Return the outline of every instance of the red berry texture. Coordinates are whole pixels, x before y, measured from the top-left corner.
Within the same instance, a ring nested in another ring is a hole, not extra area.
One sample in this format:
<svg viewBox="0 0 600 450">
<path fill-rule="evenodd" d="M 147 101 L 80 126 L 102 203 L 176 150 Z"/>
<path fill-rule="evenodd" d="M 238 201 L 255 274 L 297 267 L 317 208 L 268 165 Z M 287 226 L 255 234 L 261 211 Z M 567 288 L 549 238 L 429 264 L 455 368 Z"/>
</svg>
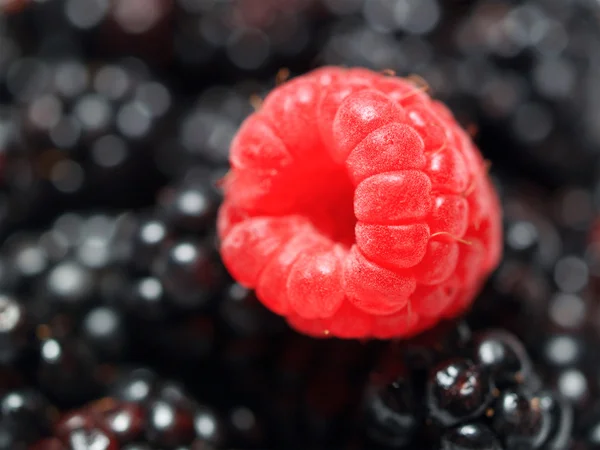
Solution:
<svg viewBox="0 0 600 450">
<path fill-rule="evenodd" d="M 386 339 L 410 336 L 431 327 L 441 319 L 457 316 L 467 309 L 501 256 L 501 210 L 484 161 L 469 137 L 444 105 L 432 99 L 417 82 L 358 68 L 324 67 L 280 85 L 268 95 L 259 109 L 242 124 L 232 143 L 230 157 L 231 170 L 223 181 L 225 200 L 219 213 L 218 227 L 223 261 L 236 281 L 255 290 L 259 299 L 272 311 L 283 316 L 298 331 L 317 337 L 364 338 Z"/>
</svg>

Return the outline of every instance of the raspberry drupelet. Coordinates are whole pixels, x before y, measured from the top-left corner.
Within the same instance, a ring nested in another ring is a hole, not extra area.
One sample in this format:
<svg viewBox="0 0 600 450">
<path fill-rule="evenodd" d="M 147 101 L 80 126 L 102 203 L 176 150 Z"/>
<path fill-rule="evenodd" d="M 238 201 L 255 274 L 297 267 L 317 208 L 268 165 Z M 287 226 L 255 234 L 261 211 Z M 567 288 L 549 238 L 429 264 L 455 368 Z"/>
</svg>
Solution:
<svg viewBox="0 0 600 450">
<path fill-rule="evenodd" d="M 456 316 L 468 308 L 489 273 L 496 267 L 501 255 L 501 212 L 498 199 L 489 179 L 486 164 L 466 132 L 457 124 L 451 112 L 411 79 L 404 79 L 357 68 L 324 67 L 279 86 L 268 95 L 259 109 L 243 123 L 231 146 L 231 170 L 222 183 L 226 197 L 219 214 L 218 226 L 223 260 L 235 280 L 255 290 L 259 299 L 275 313 L 285 316 L 292 328 L 315 337 L 368 338 L 389 338 L 410 336 L 430 327 L 443 318 Z"/>
</svg>

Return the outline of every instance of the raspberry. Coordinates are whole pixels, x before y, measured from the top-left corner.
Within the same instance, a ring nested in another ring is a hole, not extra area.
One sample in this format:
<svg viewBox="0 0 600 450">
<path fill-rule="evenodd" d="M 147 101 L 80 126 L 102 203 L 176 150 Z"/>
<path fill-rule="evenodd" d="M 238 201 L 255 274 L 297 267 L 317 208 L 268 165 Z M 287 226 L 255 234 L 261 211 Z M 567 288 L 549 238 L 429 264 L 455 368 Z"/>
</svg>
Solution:
<svg viewBox="0 0 600 450">
<path fill-rule="evenodd" d="M 501 250 L 501 210 L 481 155 L 446 107 L 431 98 L 411 80 L 392 77 L 366 70 L 325 67 L 279 86 L 267 96 L 261 108 L 245 121 L 232 143 L 230 159 L 232 169 L 223 182 L 225 201 L 220 211 L 218 227 L 223 260 L 233 277 L 244 286 L 256 289 L 258 298 L 271 310 L 286 317 L 291 326 L 304 333 L 318 337 L 333 336 L 345 338 L 386 338 L 410 336 L 431 327 L 443 318 L 457 316 L 469 307 L 483 282 L 499 261 Z"/>
</svg>

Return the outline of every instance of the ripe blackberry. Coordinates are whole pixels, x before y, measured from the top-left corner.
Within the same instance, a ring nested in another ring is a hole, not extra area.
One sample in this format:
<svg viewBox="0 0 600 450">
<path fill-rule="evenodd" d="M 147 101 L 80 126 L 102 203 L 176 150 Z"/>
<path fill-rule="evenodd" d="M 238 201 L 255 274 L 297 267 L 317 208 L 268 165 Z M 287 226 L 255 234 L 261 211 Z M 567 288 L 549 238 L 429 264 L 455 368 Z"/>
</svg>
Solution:
<svg viewBox="0 0 600 450">
<path fill-rule="evenodd" d="M 588 44 L 600 38 L 597 28 L 587 19 L 598 13 L 598 5 L 589 2 L 561 3 L 533 0 L 522 5 L 503 0 L 495 7 L 484 1 L 476 3 L 469 15 L 465 15 L 455 28 L 454 38 L 464 64 L 464 73 L 471 72 L 474 65 L 484 66 L 480 76 L 481 82 L 470 87 L 471 95 L 479 103 L 481 122 L 486 131 L 481 133 L 485 141 L 500 139 L 498 148 L 514 148 L 517 164 L 540 179 L 555 186 L 566 180 L 591 182 L 597 159 L 592 151 L 599 138 L 589 122 L 598 106 L 596 90 L 589 88 L 590 79 L 596 77 L 597 67 L 588 65 L 584 61 L 595 57 L 595 47 Z M 543 25 L 545 31 L 536 36 L 528 35 L 522 31 Z M 570 142 L 570 152 L 564 152 L 564 142 Z"/>
<path fill-rule="evenodd" d="M 40 449 L 67 449 L 91 448 L 95 445 L 101 445 L 105 449 L 162 448 L 181 448 L 206 449 L 219 448 L 227 442 L 227 423 L 208 405 L 199 402 L 177 383 L 162 379 L 148 369 L 137 369 L 120 374 L 108 396 L 88 404 L 76 410 L 63 414 L 52 430 L 51 437 L 38 443 Z"/>
<path fill-rule="evenodd" d="M 140 3 L 128 0 L 114 4 L 100 0 L 47 0 L 43 2 L 18 0 L 23 5 L 15 15 L 19 22 L 19 29 L 25 36 L 31 51 L 50 57 L 60 57 L 65 55 L 92 54 L 107 57 L 130 55 L 141 57 L 156 64 L 168 62 L 172 53 L 169 47 L 169 24 L 172 1 L 159 2 L 155 1 Z"/>
<path fill-rule="evenodd" d="M 282 67 L 298 67 L 304 70 L 312 61 L 316 52 L 319 37 L 316 28 L 322 15 L 316 1 L 291 1 L 284 5 L 278 2 L 266 1 L 251 7 L 243 1 L 221 2 L 216 3 L 203 0 L 186 0 L 175 3 L 175 24 L 173 38 L 173 49 L 176 63 L 184 77 L 197 84 L 198 77 L 204 79 L 218 74 L 226 78 L 235 73 L 247 74 L 268 73 L 268 70 L 275 71 Z M 208 66 L 211 70 L 205 71 Z"/>
<path fill-rule="evenodd" d="M 109 242 L 115 226 L 115 217 L 103 214 L 82 215 L 74 213 L 66 213 L 49 226 L 39 231 L 17 232 L 10 235 L 0 249 L 0 257 L 11 270 L 4 273 L 0 285 L 0 364 L 19 369 L 27 379 L 33 379 L 41 391 L 59 406 L 69 406 L 89 399 L 98 393 L 110 377 L 109 366 L 102 366 L 130 357 L 130 339 L 123 312 L 114 302 L 104 286 L 114 273 L 109 256 Z"/>
<path fill-rule="evenodd" d="M 552 388 L 561 395 L 554 399 L 551 415 L 561 424 L 551 429 L 558 444 L 549 448 L 593 448 L 593 416 L 598 390 L 594 379 L 598 376 L 597 359 L 592 349 L 598 345 L 597 320 L 597 307 L 593 301 L 597 288 L 595 277 L 594 236 L 590 193 L 581 189 L 566 187 L 553 194 L 524 188 L 520 186 L 518 190 L 510 189 L 505 193 L 505 259 L 486 292 L 491 301 L 478 303 L 473 312 L 473 322 L 482 325 L 499 324 L 519 333 L 528 350 L 542 384 Z M 549 419 L 524 410 L 519 414 L 540 425 Z M 566 428 L 574 428 L 572 445 L 565 444 Z M 565 402 L 571 405 L 572 411 L 568 411 L 560 405 Z M 537 436 L 521 436 L 521 439 L 535 440 Z"/>
<path fill-rule="evenodd" d="M 215 247 L 214 228 L 215 215 L 220 199 L 216 189 L 203 177 L 189 177 L 160 191 L 155 208 L 141 211 L 129 211 L 120 217 L 111 243 L 110 252 L 114 266 L 120 270 L 120 286 L 113 295 L 118 306 L 127 314 L 129 326 L 135 330 L 134 336 L 143 354 L 152 359 L 168 357 L 183 363 L 194 364 L 204 360 L 212 351 L 216 333 L 214 310 L 215 302 L 221 296 L 227 280 Z"/>
<path fill-rule="evenodd" d="M 160 128 L 161 121 L 168 112 L 172 101 L 171 94 L 163 84 L 152 79 L 143 63 L 135 60 L 126 60 L 94 66 L 76 58 L 57 61 L 28 56 L 13 62 L 6 74 L 15 99 L 15 112 L 11 122 L 16 134 L 6 147 L 5 185 L 11 201 L 11 219 L 28 218 L 48 218 L 68 206 L 80 207 L 91 202 L 98 206 L 120 207 L 151 203 L 156 189 L 162 182 L 147 153 Z M 134 183 L 137 189 L 126 189 Z M 20 75 L 24 70 L 28 76 Z"/>
<path fill-rule="evenodd" d="M 409 357 L 411 346 L 419 345 L 418 341 L 392 343 L 368 381 L 365 395 L 366 429 L 370 438 L 378 444 L 392 448 L 413 445 L 422 448 L 458 449 L 463 448 L 566 448 L 570 441 L 572 424 L 567 418 L 571 413 L 571 406 L 556 393 L 540 390 L 538 377 L 531 369 L 531 362 L 522 345 L 515 336 L 500 330 L 476 332 L 470 339 L 452 337 L 450 348 L 428 347 L 429 363 L 419 371 Z M 448 344 L 448 334 L 436 335 Z M 427 342 L 427 334 L 417 339 Z"/>
</svg>

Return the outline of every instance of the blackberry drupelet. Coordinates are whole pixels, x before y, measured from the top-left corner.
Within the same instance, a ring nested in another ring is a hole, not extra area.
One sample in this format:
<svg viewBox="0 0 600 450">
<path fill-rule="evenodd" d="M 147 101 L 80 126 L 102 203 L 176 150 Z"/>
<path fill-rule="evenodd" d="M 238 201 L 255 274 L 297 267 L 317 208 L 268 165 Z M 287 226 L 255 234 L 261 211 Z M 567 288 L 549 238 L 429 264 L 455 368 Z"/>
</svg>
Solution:
<svg viewBox="0 0 600 450">
<path fill-rule="evenodd" d="M 8 295 L 0 295 L 0 366 L 10 366 L 20 364 L 32 340 L 32 326 L 31 317 L 27 317 L 27 309 L 15 298 Z"/>
<path fill-rule="evenodd" d="M 0 390 L 0 450 L 25 450 L 38 439 L 46 436 L 50 433 L 58 412 L 39 391 L 32 387 L 27 387 L 22 380 L 12 379 L 10 373 L 0 373 L 0 380 L 2 384 Z"/>
<path fill-rule="evenodd" d="M 478 423 L 462 425 L 450 430 L 443 435 L 440 441 L 440 450 L 475 450 L 479 449 L 494 450 L 501 450 L 502 446 L 495 435 L 486 425 Z"/>
</svg>

